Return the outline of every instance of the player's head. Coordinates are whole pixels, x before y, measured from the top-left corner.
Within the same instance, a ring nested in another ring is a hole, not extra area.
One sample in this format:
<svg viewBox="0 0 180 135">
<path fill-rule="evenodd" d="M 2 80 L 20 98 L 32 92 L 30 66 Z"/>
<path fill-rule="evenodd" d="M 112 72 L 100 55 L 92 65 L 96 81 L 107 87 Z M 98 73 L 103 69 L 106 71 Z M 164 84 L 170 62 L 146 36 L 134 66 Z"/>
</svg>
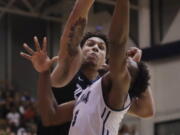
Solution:
<svg viewBox="0 0 180 135">
<path fill-rule="evenodd" d="M 129 59 L 128 62 L 128 67 L 131 77 L 131 83 L 130 87 L 129 92 L 131 98 L 139 97 L 141 93 L 143 93 L 147 88 L 149 84 L 150 76 L 149 71 L 146 64 L 143 62 L 136 62 L 131 59 Z"/>
<path fill-rule="evenodd" d="M 105 62 L 106 60 L 106 56 L 108 52 L 108 48 L 109 42 L 107 38 L 104 34 L 100 33 L 88 33 L 90 32 L 86 33 L 81 42 L 80 45 L 82 49 L 83 57 L 83 64 L 88 64 L 97 68 L 101 67 Z"/>
</svg>

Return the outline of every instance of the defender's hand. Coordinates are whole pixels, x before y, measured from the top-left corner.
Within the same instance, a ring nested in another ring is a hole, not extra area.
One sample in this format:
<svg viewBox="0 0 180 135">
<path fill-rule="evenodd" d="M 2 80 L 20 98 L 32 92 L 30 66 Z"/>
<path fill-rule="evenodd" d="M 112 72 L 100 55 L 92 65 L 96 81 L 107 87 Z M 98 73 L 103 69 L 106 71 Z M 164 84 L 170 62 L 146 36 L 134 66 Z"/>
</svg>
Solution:
<svg viewBox="0 0 180 135">
<path fill-rule="evenodd" d="M 139 62 L 141 61 L 142 54 L 142 50 L 136 47 L 130 47 L 130 48 L 127 52 L 128 56 L 131 57 L 134 61 Z"/>
<path fill-rule="evenodd" d="M 51 60 L 47 54 L 47 40 L 45 36 L 43 40 L 42 50 L 40 47 L 39 42 L 37 37 L 35 35 L 34 39 L 34 43 L 36 51 L 32 50 L 25 42 L 23 45 L 24 48 L 28 53 L 21 52 L 20 55 L 26 59 L 31 61 L 33 66 L 37 72 L 41 72 L 48 71 L 53 63 L 58 60 L 58 57 L 57 56 L 52 58 Z"/>
</svg>

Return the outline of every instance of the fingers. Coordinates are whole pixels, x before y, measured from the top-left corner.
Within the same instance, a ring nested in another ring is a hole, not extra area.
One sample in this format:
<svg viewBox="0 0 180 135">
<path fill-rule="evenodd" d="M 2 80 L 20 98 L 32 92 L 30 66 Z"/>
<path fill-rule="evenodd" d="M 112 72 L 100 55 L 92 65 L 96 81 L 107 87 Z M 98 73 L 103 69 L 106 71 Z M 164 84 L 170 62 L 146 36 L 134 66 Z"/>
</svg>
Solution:
<svg viewBox="0 0 180 135">
<path fill-rule="evenodd" d="M 138 48 L 134 47 L 132 47 L 127 51 L 128 55 L 133 55 L 131 56 L 138 54 L 142 54 L 142 50 Z"/>
<path fill-rule="evenodd" d="M 20 55 L 24 58 L 28 60 L 31 60 L 31 56 L 25 53 L 21 52 L 20 51 Z"/>
<path fill-rule="evenodd" d="M 60 57 L 56 56 L 52 58 L 51 62 L 53 63 L 58 61 L 60 59 L 58 58 Z"/>
<path fill-rule="evenodd" d="M 133 59 L 134 61 L 139 62 L 141 61 L 141 55 L 137 54 L 133 57 Z"/>
<path fill-rule="evenodd" d="M 43 43 L 42 50 L 45 52 L 47 52 L 47 38 L 45 36 L 43 39 Z"/>
<path fill-rule="evenodd" d="M 41 50 L 38 39 L 35 35 L 34 37 L 34 42 L 36 50 L 36 51 L 40 51 Z"/>
<path fill-rule="evenodd" d="M 35 35 L 34 38 L 34 42 L 36 51 L 35 51 L 29 47 L 26 43 L 23 44 L 23 48 L 30 54 L 28 54 L 21 52 L 20 55 L 25 58 L 29 60 L 31 60 L 32 57 L 35 53 L 36 52 L 40 52 L 41 50 L 39 42 L 37 37 Z M 43 42 L 43 47 L 42 49 L 45 53 L 47 50 L 47 41 L 46 37 L 44 37 Z M 31 54 L 32 56 L 30 56 Z"/>
<path fill-rule="evenodd" d="M 140 62 L 141 60 L 142 55 L 142 51 L 139 49 L 138 48 L 133 58 L 136 62 Z"/>
<path fill-rule="evenodd" d="M 127 54 L 128 52 L 128 56 L 130 56 L 134 61 L 139 62 L 141 61 L 142 54 L 142 50 L 136 47 L 132 47 L 128 50 Z"/>
<path fill-rule="evenodd" d="M 135 54 L 138 50 L 139 49 L 135 47 L 131 47 L 128 51 L 129 56 L 130 55 Z"/>
<path fill-rule="evenodd" d="M 30 54 L 33 55 L 34 53 L 34 51 L 25 43 L 24 42 L 23 46 L 26 51 Z"/>
<path fill-rule="evenodd" d="M 142 51 L 141 50 L 137 50 L 133 56 L 134 57 L 132 57 L 134 61 L 139 62 L 141 61 L 142 53 Z"/>
</svg>

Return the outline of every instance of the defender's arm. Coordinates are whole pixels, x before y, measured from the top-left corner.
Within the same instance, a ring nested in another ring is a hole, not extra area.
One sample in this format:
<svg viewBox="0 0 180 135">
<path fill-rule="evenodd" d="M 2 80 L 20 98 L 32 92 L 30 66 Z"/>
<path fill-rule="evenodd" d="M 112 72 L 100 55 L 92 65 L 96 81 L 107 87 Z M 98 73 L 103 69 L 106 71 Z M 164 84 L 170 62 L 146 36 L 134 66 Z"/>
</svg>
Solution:
<svg viewBox="0 0 180 135">
<path fill-rule="evenodd" d="M 52 92 L 50 80 L 50 75 L 49 71 L 47 71 L 45 72 L 39 73 L 38 90 L 37 94 L 38 96 L 38 111 L 40 114 L 42 121 L 45 126 L 50 126 L 59 124 L 63 124 L 69 121 L 71 121 L 73 115 L 74 101 L 72 101 L 62 104 L 58 105 Z"/>
<path fill-rule="evenodd" d="M 110 73 L 106 78 L 110 80 L 112 85 L 111 87 L 111 91 L 109 93 L 108 102 L 109 104 L 112 108 L 117 109 L 122 108 L 127 97 L 130 83 L 130 78 L 129 73 L 127 67 L 127 62 L 126 64 L 127 58 L 126 54 L 127 50 L 127 46 L 126 46 L 128 38 L 129 30 L 129 0 L 117 0 L 116 2 L 116 6 L 114 12 L 110 29 L 109 33 L 110 43 L 111 41 L 110 51 L 109 66 Z"/>
<path fill-rule="evenodd" d="M 82 56 L 81 55 L 81 49 L 79 45 L 81 39 L 83 34 L 84 29 L 86 24 L 88 13 L 94 1 L 95 0 L 77 0 L 73 9 L 70 15 L 66 24 L 62 35 L 60 41 L 59 60 L 58 64 L 56 66 L 51 75 L 51 78 L 52 86 L 57 87 L 62 87 L 69 83 L 79 69 L 81 65 Z"/>
<path fill-rule="evenodd" d="M 133 100 L 132 103 L 131 107 L 130 108 L 128 113 L 132 115 L 144 118 L 152 117 L 153 116 L 155 112 L 154 103 L 152 95 L 151 89 L 149 86 L 148 88 L 145 92 L 141 94 L 139 98 Z"/>
</svg>

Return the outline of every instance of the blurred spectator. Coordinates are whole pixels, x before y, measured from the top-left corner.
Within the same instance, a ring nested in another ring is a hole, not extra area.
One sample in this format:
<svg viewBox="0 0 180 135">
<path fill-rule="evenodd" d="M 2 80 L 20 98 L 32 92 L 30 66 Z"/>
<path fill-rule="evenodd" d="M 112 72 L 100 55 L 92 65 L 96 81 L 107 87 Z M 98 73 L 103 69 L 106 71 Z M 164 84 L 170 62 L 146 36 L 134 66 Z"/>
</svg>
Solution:
<svg viewBox="0 0 180 135">
<path fill-rule="evenodd" d="M 37 110 L 35 106 L 36 104 L 35 99 L 27 92 L 21 92 L 20 90 L 14 89 L 15 88 L 11 85 L 7 84 L 3 86 L 7 86 L 5 88 L 1 87 L 0 88 L 0 135 L 37 135 L 37 126 L 36 124 L 38 119 Z"/>
<path fill-rule="evenodd" d="M 119 131 L 118 135 L 131 135 L 131 131 L 127 125 L 125 124 L 123 124 L 119 130 Z"/>
<path fill-rule="evenodd" d="M 125 124 L 124 124 L 120 127 L 118 135 L 138 135 L 138 134 L 137 130 L 136 125 L 129 126 Z"/>
<path fill-rule="evenodd" d="M 10 126 L 12 130 L 16 132 L 20 124 L 20 116 L 19 112 L 17 112 L 15 107 L 12 107 L 10 112 L 8 113 L 6 117 Z"/>
<path fill-rule="evenodd" d="M 17 134 L 18 135 L 28 135 L 25 128 L 22 127 L 18 129 Z"/>
</svg>

